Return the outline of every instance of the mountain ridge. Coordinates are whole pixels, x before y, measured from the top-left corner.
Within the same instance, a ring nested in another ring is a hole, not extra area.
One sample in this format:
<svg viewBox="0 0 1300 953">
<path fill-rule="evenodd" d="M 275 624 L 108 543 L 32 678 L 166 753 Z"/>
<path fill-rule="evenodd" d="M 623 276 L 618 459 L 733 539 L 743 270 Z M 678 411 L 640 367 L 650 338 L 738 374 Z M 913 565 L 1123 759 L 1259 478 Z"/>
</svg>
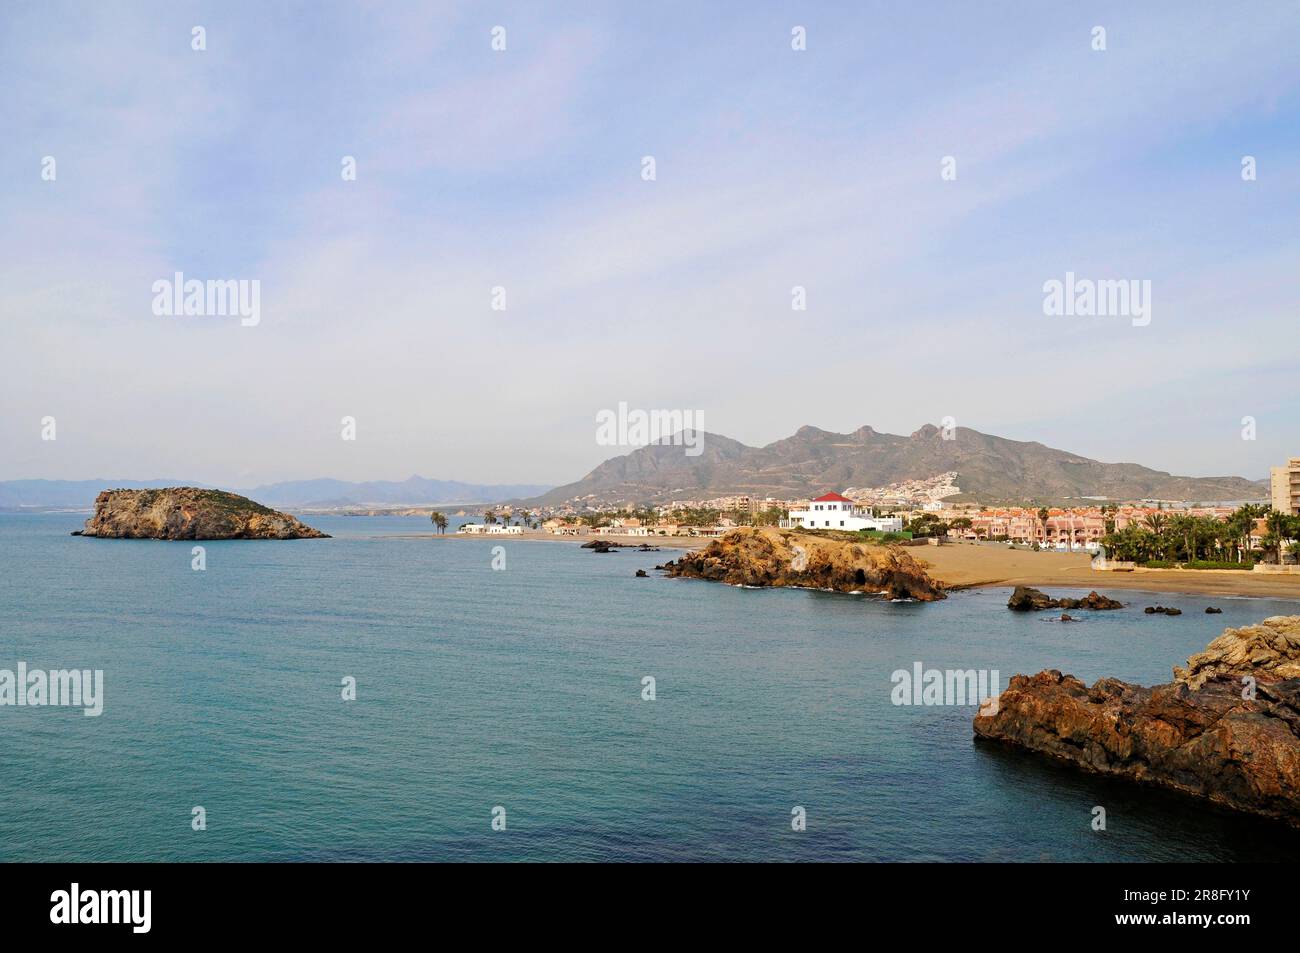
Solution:
<svg viewBox="0 0 1300 953">
<path fill-rule="evenodd" d="M 525 502 L 552 505 L 588 497 L 604 502 L 662 503 L 674 499 L 743 495 L 795 499 L 850 487 L 878 487 L 955 472 L 961 493 L 953 500 L 991 502 L 1051 502 L 1090 498 L 1213 501 L 1257 499 L 1267 495 L 1267 481 L 1235 477 L 1182 477 L 1133 463 L 1106 463 L 1033 441 L 1021 441 L 957 427 L 949 440 L 938 426 L 927 423 L 906 437 L 881 432 L 866 424 L 844 435 L 805 424 L 793 434 L 756 448 L 722 435 L 703 433 L 700 455 L 691 458 L 670 438 L 603 462 L 578 481 L 558 487 Z"/>
</svg>

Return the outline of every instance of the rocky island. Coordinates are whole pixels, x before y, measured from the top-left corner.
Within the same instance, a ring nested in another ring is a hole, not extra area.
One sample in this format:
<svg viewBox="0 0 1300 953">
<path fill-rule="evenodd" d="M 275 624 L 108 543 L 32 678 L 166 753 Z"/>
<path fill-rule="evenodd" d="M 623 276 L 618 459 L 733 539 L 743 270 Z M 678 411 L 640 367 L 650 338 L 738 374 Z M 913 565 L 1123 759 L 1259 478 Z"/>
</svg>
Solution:
<svg viewBox="0 0 1300 953">
<path fill-rule="evenodd" d="M 1300 828 L 1300 616 L 1277 616 L 1256 625 L 1228 630 L 1174 671 L 1173 682 L 1148 688 L 1111 678 L 1101 678 L 1090 688 L 1077 678 L 1054 670 L 1014 676 L 994 704 L 984 706 L 974 720 L 975 735 L 1044 754 L 1088 771 L 1122 777 L 1179 791 L 1229 808 L 1282 821 Z"/>
<path fill-rule="evenodd" d="M 927 575 L 924 564 L 907 554 L 901 547 L 877 545 L 771 528 L 740 527 L 727 533 L 700 550 L 693 551 L 660 567 L 672 577 L 689 577 L 755 587 L 787 586 L 882 594 L 892 598 L 931 601 L 947 598 L 941 586 Z"/>
<path fill-rule="evenodd" d="M 239 495 L 218 490 L 189 487 L 156 489 L 116 489 L 101 491 L 96 500 L 94 514 L 87 521 L 84 529 L 73 534 L 87 537 L 177 540 L 277 539 L 330 538 L 325 534 L 304 524 L 292 516 L 269 508 Z"/>
</svg>

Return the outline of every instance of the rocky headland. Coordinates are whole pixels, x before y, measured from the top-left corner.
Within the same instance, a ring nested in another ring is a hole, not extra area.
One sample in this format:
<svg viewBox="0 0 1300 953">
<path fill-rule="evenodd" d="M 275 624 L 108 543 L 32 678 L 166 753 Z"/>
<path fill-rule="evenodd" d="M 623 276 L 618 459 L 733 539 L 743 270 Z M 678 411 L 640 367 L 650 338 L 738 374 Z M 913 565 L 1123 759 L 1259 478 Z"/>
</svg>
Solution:
<svg viewBox="0 0 1300 953">
<path fill-rule="evenodd" d="M 1174 671 L 1174 681 L 1149 688 L 1106 677 L 1090 686 L 1057 670 L 1014 676 L 994 704 L 986 705 L 974 719 L 975 736 L 1035 751 L 1092 772 L 1123 777 L 1180 791 L 1222 806 L 1300 826 L 1300 616 L 1278 616 L 1252 626 L 1228 630 Z"/>
<path fill-rule="evenodd" d="M 84 529 L 74 534 L 88 537 L 177 540 L 278 539 L 330 538 L 292 517 L 230 492 L 190 487 L 157 489 L 125 489 L 105 490 L 97 496 L 94 513 L 87 521 Z"/>
<path fill-rule="evenodd" d="M 769 528 L 742 527 L 730 531 L 702 549 L 688 553 L 660 567 L 670 576 L 697 578 L 741 586 L 764 587 L 803 587 L 850 592 L 881 593 L 891 598 L 930 601 L 946 598 L 942 586 L 928 576 L 925 566 L 898 546 L 883 546 Z"/>
</svg>

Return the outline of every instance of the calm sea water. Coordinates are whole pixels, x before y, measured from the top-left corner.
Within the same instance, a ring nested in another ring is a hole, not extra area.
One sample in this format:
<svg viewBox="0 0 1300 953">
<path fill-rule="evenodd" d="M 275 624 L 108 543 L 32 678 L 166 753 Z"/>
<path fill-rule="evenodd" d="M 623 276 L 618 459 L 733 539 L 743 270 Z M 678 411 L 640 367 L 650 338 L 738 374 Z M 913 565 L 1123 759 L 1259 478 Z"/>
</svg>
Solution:
<svg viewBox="0 0 1300 953">
<path fill-rule="evenodd" d="M 1225 614 L 1206 617 L 1207 598 L 1117 592 L 1126 603 L 1178 605 L 1182 618 L 1149 617 L 1136 610 L 1094 614 L 1071 626 L 1005 610 L 1006 589 L 960 593 L 938 604 L 895 604 L 839 594 L 745 590 L 695 581 L 632 577 L 674 553 L 598 555 L 569 543 L 507 541 L 505 571 L 491 569 L 493 541 L 401 538 L 428 529 L 419 518 L 309 518 L 336 539 L 319 541 L 207 543 L 207 572 L 191 571 L 190 543 L 73 539 L 82 516 L 0 516 L 0 667 L 99 668 L 106 672 L 105 711 L 96 719 L 72 709 L 0 707 L 0 860 L 1197 860 L 1292 859 L 1300 839 L 1285 829 L 972 741 L 972 709 L 891 705 L 891 672 L 912 666 L 1030 672 L 1054 666 L 1090 681 L 1104 674 L 1152 684 L 1228 626 L 1300 610 L 1298 602 L 1212 598 Z M 1089 828 L 1095 804 L 1107 808 L 1107 831 Z M 657 701 L 640 700 L 644 675 L 656 677 Z M 341 700 L 342 677 L 357 679 L 357 701 Z M 207 831 L 191 830 L 191 808 L 206 808 Z M 807 831 L 791 830 L 791 808 L 807 810 Z M 507 830 L 492 831 L 491 810 L 505 807 Z"/>
</svg>

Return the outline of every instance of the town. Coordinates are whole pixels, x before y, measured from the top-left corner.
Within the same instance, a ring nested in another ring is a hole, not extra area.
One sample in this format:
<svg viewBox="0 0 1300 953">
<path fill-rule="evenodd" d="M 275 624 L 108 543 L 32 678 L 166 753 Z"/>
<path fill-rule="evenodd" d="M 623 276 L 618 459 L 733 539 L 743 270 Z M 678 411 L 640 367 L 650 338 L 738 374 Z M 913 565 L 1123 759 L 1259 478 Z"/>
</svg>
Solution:
<svg viewBox="0 0 1300 953">
<path fill-rule="evenodd" d="M 855 532 L 883 542 L 948 542 L 999 543 L 1041 550 L 1109 554 L 1113 566 L 1100 559 L 1095 568 L 1135 565 L 1157 568 L 1178 562 L 1200 568 L 1249 568 L 1256 563 L 1270 563 L 1281 569 L 1295 569 L 1300 549 L 1300 456 L 1272 469 L 1270 499 L 1202 504 L 1180 501 L 1151 500 L 1092 502 L 1077 506 L 993 506 L 945 501 L 943 497 L 960 493 L 953 473 L 883 488 L 834 490 L 812 499 L 773 499 L 736 495 L 700 500 L 682 499 L 659 505 L 608 505 L 578 501 L 537 511 L 504 505 L 484 510 L 481 522 L 466 522 L 457 530 L 460 534 L 520 535 L 529 530 L 565 537 L 717 537 L 739 526 L 770 526 L 818 532 Z"/>
</svg>

